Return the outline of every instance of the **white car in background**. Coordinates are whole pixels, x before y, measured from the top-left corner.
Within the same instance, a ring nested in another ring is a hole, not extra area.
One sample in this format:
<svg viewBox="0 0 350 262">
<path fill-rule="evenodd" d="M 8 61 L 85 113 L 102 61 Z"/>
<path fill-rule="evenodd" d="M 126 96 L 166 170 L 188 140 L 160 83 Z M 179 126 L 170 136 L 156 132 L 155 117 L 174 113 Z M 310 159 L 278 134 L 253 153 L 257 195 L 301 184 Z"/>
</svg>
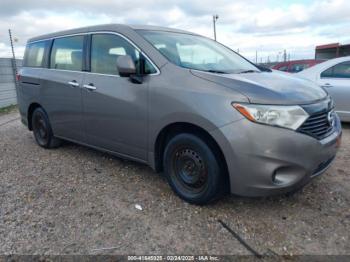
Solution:
<svg viewBox="0 0 350 262">
<path fill-rule="evenodd" d="M 333 98 L 335 102 L 335 110 L 340 117 L 342 121 L 346 122 L 350 122 L 350 56 L 345 57 L 337 58 L 323 62 L 312 67 L 304 70 L 294 75 L 296 76 L 316 82 L 318 84 L 325 89 Z"/>
</svg>

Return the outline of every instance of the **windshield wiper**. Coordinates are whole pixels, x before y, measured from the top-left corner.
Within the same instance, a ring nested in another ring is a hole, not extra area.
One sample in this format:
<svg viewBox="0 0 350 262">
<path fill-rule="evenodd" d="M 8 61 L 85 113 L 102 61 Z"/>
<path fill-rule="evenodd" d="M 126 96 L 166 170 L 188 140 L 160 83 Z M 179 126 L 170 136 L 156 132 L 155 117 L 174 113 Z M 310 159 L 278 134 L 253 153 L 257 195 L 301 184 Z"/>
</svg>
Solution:
<svg viewBox="0 0 350 262">
<path fill-rule="evenodd" d="M 261 71 L 253 70 L 246 70 L 238 72 L 238 74 L 249 73 L 258 73 Z"/>
<path fill-rule="evenodd" d="M 228 74 L 228 73 L 223 71 L 217 70 L 205 70 L 205 72 L 215 73 L 222 74 Z"/>
</svg>

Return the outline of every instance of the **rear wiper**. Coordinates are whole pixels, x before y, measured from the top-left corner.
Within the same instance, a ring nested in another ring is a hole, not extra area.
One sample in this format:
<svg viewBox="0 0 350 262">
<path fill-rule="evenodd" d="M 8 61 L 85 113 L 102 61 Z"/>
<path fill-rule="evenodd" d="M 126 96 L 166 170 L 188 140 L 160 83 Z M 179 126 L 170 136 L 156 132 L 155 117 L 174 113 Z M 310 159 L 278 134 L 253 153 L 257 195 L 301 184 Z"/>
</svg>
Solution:
<svg viewBox="0 0 350 262">
<path fill-rule="evenodd" d="M 228 73 L 223 71 L 217 70 L 204 70 L 207 72 L 213 73 L 224 74 L 228 74 Z"/>
<path fill-rule="evenodd" d="M 258 73 L 261 71 L 253 70 L 246 70 L 238 72 L 238 74 L 247 73 Z"/>
</svg>

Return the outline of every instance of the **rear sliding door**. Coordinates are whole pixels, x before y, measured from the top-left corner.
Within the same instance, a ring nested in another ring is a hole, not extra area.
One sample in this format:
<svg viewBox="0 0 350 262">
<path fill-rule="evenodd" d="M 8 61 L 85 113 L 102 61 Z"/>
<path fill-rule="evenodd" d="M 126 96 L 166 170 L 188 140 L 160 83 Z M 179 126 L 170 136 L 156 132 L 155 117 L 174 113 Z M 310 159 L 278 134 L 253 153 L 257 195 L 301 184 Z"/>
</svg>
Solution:
<svg viewBox="0 0 350 262">
<path fill-rule="evenodd" d="M 51 51 L 49 58 L 49 68 L 45 69 L 42 75 L 42 84 L 41 95 L 45 110 L 47 111 L 53 129 L 54 135 L 76 141 L 85 142 L 82 125 L 82 96 L 81 89 L 83 81 L 83 63 L 84 35 L 78 35 L 74 36 L 62 37 L 53 40 Z"/>
</svg>

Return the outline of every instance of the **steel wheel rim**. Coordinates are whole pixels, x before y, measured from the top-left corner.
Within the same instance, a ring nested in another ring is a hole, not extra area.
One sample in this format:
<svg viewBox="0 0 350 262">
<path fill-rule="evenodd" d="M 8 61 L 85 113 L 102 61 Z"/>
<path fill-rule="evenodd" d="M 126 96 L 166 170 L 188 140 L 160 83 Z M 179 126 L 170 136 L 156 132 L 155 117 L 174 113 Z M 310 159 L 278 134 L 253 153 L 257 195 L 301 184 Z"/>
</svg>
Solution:
<svg viewBox="0 0 350 262">
<path fill-rule="evenodd" d="M 207 167 L 201 155 L 195 150 L 191 148 L 187 147 L 181 147 L 174 151 L 172 159 L 172 163 L 173 175 L 178 185 L 179 185 L 184 189 L 192 193 L 199 193 L 203 191 L 207 187 L 208 181 L 208 172 Z"/>
</svg>

